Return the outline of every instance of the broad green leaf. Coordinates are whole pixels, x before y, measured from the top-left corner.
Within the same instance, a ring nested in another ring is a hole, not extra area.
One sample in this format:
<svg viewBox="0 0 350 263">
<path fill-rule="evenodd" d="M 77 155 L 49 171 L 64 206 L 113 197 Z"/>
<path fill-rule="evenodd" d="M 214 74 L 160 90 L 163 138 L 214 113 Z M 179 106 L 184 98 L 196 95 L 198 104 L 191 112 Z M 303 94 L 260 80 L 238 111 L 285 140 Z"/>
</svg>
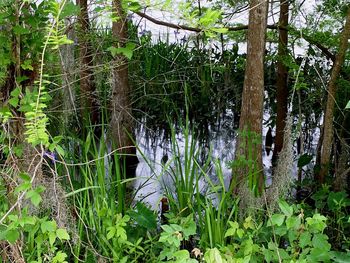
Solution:
<svg viewBox="0 0 350 263">
<path fill-rule="evenodd" d="M 300 156 L 298 160 L 298 167 L 300 168 L 304 166 L 309 164 L 312 161 L 313 157 L 313 156 L 308 154 L 304 154 Z"/>
<path fill-rule="evenodd" d="M 19 219 L 19 224 L 23 227 L 25 225 L 35 225 L 36 221 L 37 221 L 35 217 L 29 216 L 25 216 Z"/>
<path fill-rule="evenodd" d="M 58 251 L 54 258 L 52 259 L 52 263 L 61 263 L 68 262 L 64 260 L 67 258 L 67 254 L 61 251 Z"/>
<path fill-rule="evenodd" d="M 312 239 L 312 243 L 313 247 L 322 249 L 326 251 L 329 251 L 331 249 L 331 245 L 329 244 L 327 235 L 318 233 L 317 235 L 316 233 Z"/>
<path fill-rule="evenodd" d="M 29 175 L 27 174 L 29 173 L 19 173 L 19 176 L 23 181 L 30 182 L 31 179 Z"/>
<path fill-rule="evenodd" d="M 19 100 L 18 97 L 12 97 L 14 98 L 10 98 L 8 101 L 9 104 L 14 107 L 17 107 L 18 105 Z"/>
<path fill-rule="evenodd" d="M 21 91 L 22 90 L 18 87 L 16 88 L 15 89 L 11 91 L 10 95 L 13 97 L 18 97 L 20 95 Z"/>
<path fill-rule="evenodd" d="M 38 206 L 42 200 L 42 198 L 39 193 L 38 194 L 35 190 L 31 190 L 26 193 L 26 199 L 29 199 L 29 197 L 31 201 L 34 206 L 38 207 Z"/>
<path fill-rule="evenodd" d="M 299 216 L 291 216 L 286 219 L 286 225 L 288 230 L 291 229 L 295 229 L 295 230 L 299 228 L 301 224 L 301 220 Z"/>
<path fill-rule="evenodd" d="M 325 222 L 326 222 L 327 218 L 317 213 L 318 214 L 314 214 L 312 218 L 308 217 L 309 218 L 306 218 L 307 225 L 311 231 L 315 233 L 319 232 L 323 232 L 323 231 L 326 227 L 327 226 Z"/>
<path fill-rule="evenodd" d="M 59 145 L 56 145 L 55 149 L 60 156 L 64 157 L 65 156 L 65 152 L 63 148 Z"/>
<path fill-rule="evenodd" d="M 243 227 L 246 229 L 253 229 L 255 228 L 254 225 L 252 218 L 250 216 L 246 218 L 243 224 Z"/>
<path fill-rule="evenodd" d="M 55 221 L 45 221 L 41 223 L 41 230 L 43 233 L 50 232 L 55 232 L 57 228 L 57 225 Z"/>
<path fill-rule="evenodd" d="M 310 252 L 310 254 L 307 258 L 309 263 L 310 262 L 330 262 L 331 257 L 331 253 L 327 250 L 322 248 L 312 248 Z"/>
<path fill-rule="evenodd" d="M 305 248 L 306 246 L 311 245 L 311 234 L 308 232 L 303 232 L 300 236 L 300 240 L 299 244 L 301 248 Z"/>
<path fill-rule="evenodd" d="M 69 16 L 73 16 L 79 14 L 80 11 L 79 6 L 75 5 L 71 2 L 67 2 L 64 7 L 60 15 L 60 18 L 64 18 Z"/>
<path fill-rule="evenodd" d="M 21 68 L 25 70 L 28 70 L 33 71 L 34 69 L 32 65 L 32 60 L 30 59 L 25 60 L 21 65 Z"/>
<path fill-rule="evenodd" d="M 147 229 L 153 229 L 157 228 L 157 217 L 153 211 L 149 209 L 146 205 L 140 202 L 139 201 L 136 205 L 136 211 L 130 211 L 129 214 L 136 222 L 139 225 Z"/>
<path fill-rule="evenodd" d="M 285 215 L 281 214 L 273 214 L 267 224 L 267 226 L 275 225 L 280 226 L 283 224 L 285 217 Z"/>
<path fill-rule="evenodd" d="M 284 214 L 288 217 L 292 216 L 293 214 L 293 207 L 289 205 L 286 201 L 282 200 L 281 199 L 278 203 L 278 204 L 280 208 L 283 213 Z"/>
<path fill-rule="evenodd" d="M 133 51 L 136 46 L 136 44 L 130 42 L 128 43 L 127 43 L 125 47 L 121 47 L 119 48 L 113 47 L 113 46 L 108 48 L 107 50 L 111 52 L 111 53 L 114 58 L 117 54 L 121 54 L 125 56 L 126 58 L 131 59 L 133 55 Z"/>
<path fill-rule="evenodd" d="M 12 244 L 14 244 L 16 242 L 20 235 L 18 231 L 19 230 L 13 229 L 6 231 L 5 238 L 6 240 Z"/>
<path fill-rule="evenodd" d="M 208 249 L 204 255 L 204 259 L 206 263 L 224 263 L 225 261 L 223 260 L 221 255 L 218 249 L 216 248 L 211 248 L 213 249 Z"/>
<path fill-rule="evenodd" d="M 230 236 L 234 236 L 236 232 L 236 229 L 230 228 L 226 231 L 224 238 L 225 236 L 225 238 Z"/>
<path fill-rule="evenodd" d="M 244 236 L 244 230 L 242 229 L 237 229 L 236 233 L 237 231 L 237 235 L 240 239 L 241 238 Z"/>
<path fill-rule="evenodd" d="M 110 227 L 108 228 L 107 229 L 108 233 L 107 234 L 107 240 L 109 240 L 113 238 L 115 236 L 116 232 L 116 228 L 114 227 Z"/>
<path fill-rule="evenodd" d="M 333 261 L 339 263 L 349 263 L 350 261 L 350 253 L 343 252 L 337 251 L 336 251 L 332 253 L 333 257 Z"/>
<path fill-rule="evenodd" d="M 7 217 L 13 222 L 17 222 L 18 220 L 18 216 L 16 215 L 11 214 Z"/>
<path fill-rule="evenodd" d="M 48 234 L 50 246 L 53 246 L 54 242 L 55 244 L 56 238 L 57 237 L 55 232 L 49 232 Z"/>
<path fill-rule="evenodd" d="M 33 185 L 29 182 L 25 182 L 16 187 L 15 191 L 13 192 L 17 193 L 29 190 L 32 186 Z"/>
<path fill-rule="evenodd" d="M 176 259 L 179 260 L 185 260 L 190 258 L 190 255 L 188 251 L 186 250 L 179 250 L 177 251 L 173 254 Z"/>
<path fill-rule="evenodd" d="M 69 234 L 67 233 L 66 229 L 60 229 L 62 228 L 58 229 L 57 228 L 56 233 L 57 237 L 61 240 L 70 240 Z"/>
</svg>

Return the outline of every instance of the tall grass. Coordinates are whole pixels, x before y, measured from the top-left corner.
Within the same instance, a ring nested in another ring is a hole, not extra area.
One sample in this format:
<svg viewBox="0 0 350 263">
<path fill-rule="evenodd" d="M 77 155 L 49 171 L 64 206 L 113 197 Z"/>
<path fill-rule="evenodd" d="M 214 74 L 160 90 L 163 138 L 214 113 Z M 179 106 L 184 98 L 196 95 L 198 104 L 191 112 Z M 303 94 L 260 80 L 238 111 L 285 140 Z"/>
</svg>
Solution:
<svg viewBox="0 0 350 263">
<path fill-rule="evenodd" d="M 72 165 L 66 165 L 66 172 L 74 179 L 72 184 L 73 188 L 70 194 L 67 195 L 73 203 L 77 221 L 78 243 L 74 248 L 75 254 L 79 255 L 84 251 L 85 254 L 89 253 L 96 254 L 96 250 L 104 256 L 113 258 L 118 253 L 112 241 L 107 239 L 108 228 L 112 226 L 115 222 L 117 214 L 125 214 L 127 208 L 127 196 L 125 174 L 120 166 L 120 155 L 116 152 L 109 152 L 107 142 L 102 138 L 96 140 L 91 130 L 84 141 L 76 138 L 69 141 L 67 148 L 71 149 L 71 152 L 67 158 Z M 58 167 L 59 173 L 63 173 L 63 167 Z M 79 242 L 84 240 L 84 244 Z"/>
</svg>

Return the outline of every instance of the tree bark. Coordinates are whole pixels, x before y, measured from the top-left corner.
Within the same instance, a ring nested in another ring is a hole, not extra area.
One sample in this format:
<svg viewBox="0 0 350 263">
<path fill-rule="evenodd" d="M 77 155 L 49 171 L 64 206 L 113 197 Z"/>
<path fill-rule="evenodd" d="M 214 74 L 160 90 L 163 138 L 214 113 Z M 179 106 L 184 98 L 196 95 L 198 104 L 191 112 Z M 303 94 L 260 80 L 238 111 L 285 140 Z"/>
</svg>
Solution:
<svg viewBox="0 0 350 263">
<path fill-rule="evenodd" d="M 113 81 L 112 81 L 111 122 L 110 124 L 111 128 L 112 143 L 119 153 L 125 154 L 126 167 L 126 171 L 130 177 L 135 175 L 135 169 L 138 162 L 136 155 L 136 149 L 132 138 L 133 136 L 133 122 L 132 109 L 130 97 L 131 92 L 128 80 L 128 62 L 126 57 L 121 54 L 117 54 L 114 59 L 114 67 L 112 71 L 112 75 Z M 117 47 L 125 47 L 128 38 L 126 14 L 122 8 L 121 0 L 113 0 L 113 9 L 115 16 L 112 26 L 112 33 Z"/>
<path fill-rule="evenodd" d="M 87 0 L 77 0 L 77 4 L 80 8 L 80 13 L 78 17 L 79 28 L 78 33 L 79 52 L 80 62 L 80 88 L 81 114 L 83 118 L 90 118 L 91 124 L 94 125 L 99 124 L 100 118 L 99 108 L 96 87 L 94 80 L 93 63 L 93 52 L 90 41 L 89 36 L 90 28 L 90 24 L 88 12 L 88 5 Z"/>
<path fill-rule="evenodd" d="M 241 115 L 239 125 L 240 134 L 238 136 L 236 152 L 236 161 L 244 159 L 246 160 L 239 165 L 237 170 L 232 172 L 237 172 L 236 190 L 242 187 L 246 187 L 247 179 L 249 180 L 248 185 L 251 191 L 254 187 L 255 194 L 260 194 L 264 187 L 264 179 L 262 161 L 262 131 L 263 109 L 264 85 L 264 60 L 266 36 L 267 17 L 268 5 L 267 1 L 263 0 L 252 0 L 250 4 L 248 33 L 247 40 L 247 58 L 243 91 L 242 98 Z M 249 175 L 250 179 L 246 177 Z"/>
<path fill-rule="evenodd" d="M 283 147 L 285 124 L 288 107 L 288 70 L 286 66 L 283 61 L 288 53 L 287 47 L 288 41 L 288 31 L 280 28 L 279 29 L 278 57 L 277 66 L 276 96 L 277 102 L 276 133 L 272 162 L 275 167 L 279 152 L 283 149 Z M 280 0 L 280 9 L 279 26 L 286 28 L 288 26 L 289 12 L 289 0 Z"/>
<path fill-rule="evenodd" d="M 345 26 L 341 37 L 339 49 L 335 62 L 332 69 L 330 80 L 328 86 L 328 92 L 326 108 L 324 116 L 324 123 L 321 153 L 320 164 L 320 171 L 317 176 L 317 181 L 321 184 L 325 183 L 325 178 L 328 173 L 333 139 L 333 121 L 335 100 L 337 88 L 337 80 L 343 64 L 345 59 L 346 52 L 348 48 L 348 41 L 350 37 L 350 5 L 348 9 Z"/>
</svg>

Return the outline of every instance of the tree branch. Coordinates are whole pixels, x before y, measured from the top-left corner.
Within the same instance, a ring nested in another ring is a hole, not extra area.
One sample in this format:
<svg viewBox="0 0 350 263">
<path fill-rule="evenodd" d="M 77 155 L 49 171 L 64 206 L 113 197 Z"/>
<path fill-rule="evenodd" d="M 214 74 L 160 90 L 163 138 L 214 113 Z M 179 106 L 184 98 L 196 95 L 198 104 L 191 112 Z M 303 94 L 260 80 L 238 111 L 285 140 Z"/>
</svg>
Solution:
<svg viewBox="0 0 350 263">
<path fill-rule="evenodd" d="M 141 17 L 146 19 L 154 23 L 155 24 L 172 28 L 179 30 L 183 30 L 200 33 L 204 30 L 199 28 L 176 24 L 163 21 L 150 16 L 142 12 L 134 12 Z M 310 44 L 315 46 L 320 49 L 325 56 L 329 59 L 331 59 L 334 63 L 335 59 L 335 55 L 329 51 L 329 49 L 311 38 L 311 37 L 305 34 L 303 34 L 299 36 L 302 38 Z M 291 27 L 286 28 L 286 27 L 275 25 L 267 25 L 267 28 L 270 29 L 276 30 L 277 29 L 287 30 L 294 34 L 295 35 L 299 34 L 298 30 L 295 29 Z M 230 27 L 226 27 L 230 32 L 237 31 L 246 30 L 248 29 L 248 25 L 240 25 L 242 26 Z"/>
</svg>

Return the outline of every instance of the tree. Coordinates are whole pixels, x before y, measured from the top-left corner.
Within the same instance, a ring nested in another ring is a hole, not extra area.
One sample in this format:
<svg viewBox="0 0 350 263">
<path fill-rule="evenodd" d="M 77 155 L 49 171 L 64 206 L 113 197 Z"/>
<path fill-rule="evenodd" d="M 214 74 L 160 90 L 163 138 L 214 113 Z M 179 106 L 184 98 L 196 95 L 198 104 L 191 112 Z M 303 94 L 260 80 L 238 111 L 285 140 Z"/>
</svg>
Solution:
<svg viewBox="0 0 350 263">
<path fill-rule="evenodd" d="M 288 85 L 287 81 L 288 77 L 288 70 L 283 60 L 287 56 L 288 52 L 287 48 L 288 42 L 288 32 L 286 29 L 288 25 L 289 13 L 289 0 L 280 0 L 279 34 L 278 51 L 277 71 L 276 88 L 277 111 L 276 124 L 276 132 L 275 143 L 273 153 L 273 165 L 275 165 L 279 153 L 283 147 L 284 134 L 285 124 L 287 114 L 288 106 Z"/>
<path fill-rule="evenodd" d="M 323 133 L 321 153 L 320 162 L 321 168 L 317 176 L 318 182 L 321 184 L 325 182 L 325 178 L 328 172 L 329 168 L 330 158 L 333 141 L 333 120 L 334 112 L 335 98 L 337 90 L 337 83 L 338 77 L 345 59 L 345 55 L 348 47 L 348 41 L 350 37 L 350 5 L 348 8 L 345 25 L 341 36 L 339 50 L 336 57 L 332 70 L 329 83 L 328 84 L 328 92 L 326 108 L 324 116 L 324 120 Z"/>
<path fill-rule="evenodd" d="M 136 165 L 138 162 L 136 155 L 136 149 L 132 138 L 133 134 L 133 124 L 132 109 L 130 97 L 130 92 L 131 92 L 128 79 L 128 61 L 124 54 L 117 54 L 114 58 L 114 67 L 112 71 L 112 84 L 111 113 L 110 132 L 111 140 L 115 148 L 122 154 L 124 158 L 122 158 L 125 162 L 126 169 L 125 171 L 128 176 L 134 176 Z M 122 7 L 122 4 L 120 0 L 113 0 L 113 4 L 114 18 L 112 28 L 112 33 L 116 44 L 118 48 L 125 48 L 128 38 L 126 14 Z"/>
<path fill-rule="evenodd" d="M 98 102 L 94 80 L 94 74 L 92 69 L 93 65 L 93 53 L 90 41 L 90 24 L 88 12 L 88 5 L 87 0 L 77 0 L 77 4 L 80 8 L 80 13 L 78 16 L 79 29 L 78 32 L 79 52 L 80 62 L 80 86 L 81 108 L 81 113 L 82 117 L 88 117 L 93 125 L 99 124 L 100 115 Z"/>
<path fill-rule="evenodd" d="M 264 0 L 251 0 L 250 5 L 248 30 L 247 35 L 247 55 L 244 84 L 243 89 L 242 98 L 241 115 L 239 125 L 239 129 L 240 133 L 237 140 L 236 157 L 236 161 L 244 159 L 243 163 L 239 165 L 238 169 L 234 169 L 233 173 L 237 172 L 236 190 L 240 191 L 240 187 L 246 187 L 247 175 L 249 176 L 249 188 L 259 195 L 263 191 L 264 179 L 262 161 L 262 146 L 261 137 L 262 131 L 263 109 L 264 87 L 264 62 L 266 35 L 268 3 Z"/>
</svg>

